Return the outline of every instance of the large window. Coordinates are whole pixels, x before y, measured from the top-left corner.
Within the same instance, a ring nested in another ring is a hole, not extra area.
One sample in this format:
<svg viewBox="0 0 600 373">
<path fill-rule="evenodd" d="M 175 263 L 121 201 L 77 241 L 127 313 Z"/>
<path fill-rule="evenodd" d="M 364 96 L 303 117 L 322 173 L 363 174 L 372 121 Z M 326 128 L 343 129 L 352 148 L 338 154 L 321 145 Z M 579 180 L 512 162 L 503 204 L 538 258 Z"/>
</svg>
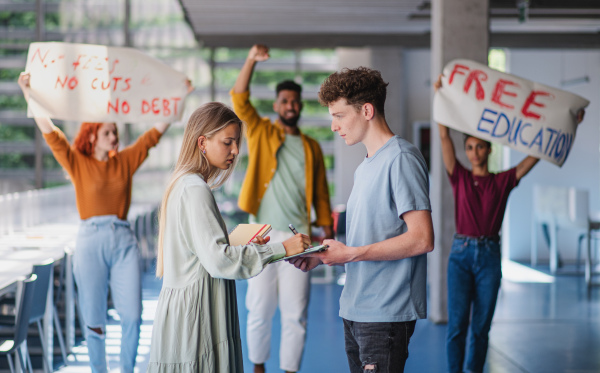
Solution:
<svg viewBox="0 0 600 373">
<path fill-rule="evenodd" d="M 320 85 L 326 77 L 336 70 L 337 64 L 337 58 L 334 49 L 316 49 L 296 50 L 270 49 L 271 58 L 265 62 L 257 64 L 251 84 L 251 101 L 261 116 L 265 116 L 276 119 L 273 107 L 276 86 L 280 81 L 290 79 L 302 85 L 303 89 L 302 97 L 304 106 L 302 111 L 300 125 L 303 133 L 314 138 L 319 141 L 323 150 L 330 183 L 330 191 L 333 195 L 333 132 L 329 129 L 330 119 L 327 108 L 321 106 L 318 102 L 317 95 Z M 214 81 L 215 99 L 224 102 L 230 103 L 229 92 L 233 86 L 248 53 L 248 49 L 239 49 L 217 48 L 213 51 Z M 232 197 L 238 195 L 243 179 L 247 162 L 247 153 L 244 148 L 241 161 L 233 180 L 224 188 L 224 192 Z"/>
<path fill-rule="evenodd" d="M 46 0 L 43 20 L 41 40 L 120 46 L 130 45 L 160 59 L 188 76 L 196 89 L 187 99 L 182 121 L 173 124 L 136 174 L 133 195 L 134 200 L 159 200 L 178 155 L 186 120 L 194 109 L 206 101 L 217 100 L 230 104 L 229 92 L 248 53 L 248 49 L 199 48 L 177 1 L 151 0 L 130 0 L 129 38 L 125 33 L 125 1 L 101 0 Z M 26 105 L 16 81 L 20 72 L 24 70 L 29 43 L 38 41 L 35 1 L 14 0 L 13 5 L 0 12 L 0 177 L 9 187 L 0 186 L 0 193 L 35 188 L 36 166 L 42 170 L 42 187 L 69 183 L 68 177 L 55 160 L 42 139 L 42 153 L 36 154 L 36 129 L 33 120 L 26 118 Z M 334 50 L 307 49 L 303 50 L 271 49 L 271 60 L 258 65 L 251 86 L 253 102 L 261 115 L 275 117 L 272 106 L 275 95 L 275 86 L 280 80 L 291 79 L 303 85 L 302 131 L 320 142 L 324 152 L 330 186 L 333 179 L 333 134 L 329 129 L 330 121 L 327 109 L 320 106 L 317 100 L 317 92 L 322 81 L 337 68 L 337 58 Z M 239 167 L 232 180 L 215 193 L 225 212 L 232 216 L 238 214 L 236 202 L 247 165 L 247 151 L 244 150 Z M 122 147 L 132 141 L 151 126 L 119 123 Z M 78 131 L 79 123 L 55 121 L 71 141 Z"/>
</svg>

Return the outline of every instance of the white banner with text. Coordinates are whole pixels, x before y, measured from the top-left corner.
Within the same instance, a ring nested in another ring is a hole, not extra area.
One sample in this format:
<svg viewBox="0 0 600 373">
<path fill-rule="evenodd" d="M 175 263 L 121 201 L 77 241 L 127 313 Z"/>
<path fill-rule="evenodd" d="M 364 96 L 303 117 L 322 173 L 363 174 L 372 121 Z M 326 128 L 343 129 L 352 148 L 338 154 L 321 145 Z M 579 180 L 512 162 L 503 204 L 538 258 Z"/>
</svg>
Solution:
<svg viewBox="0 0 600 373">
<path fill-rule="evenodd" d="M 588 105 L 589 101 L 577 95 L 492 69 L 487 66 L 468 60 L 453 60 L 444 67 L 441 87 L 434 96 L 433 109 L 433 117 L 434 121 L 467 134 L 486 140 L 508 146 L 514 149 L 561 166 L 569 155 L 575 138 L 578 112 Z"/>
<path fill-rule="evenodd" d="M 132 48 L 53 42 L 30 43 L 26 69 L 31 76 L 30 80 L 31 92 L 29 103 L 28 117 L 39 116 L 48 116 L 55 119 L 89 122 L 170 122 L 180 119 L 183 111 L 183 102 L 187 94 L 187 77 L 158 60 Z"/>
</svg>

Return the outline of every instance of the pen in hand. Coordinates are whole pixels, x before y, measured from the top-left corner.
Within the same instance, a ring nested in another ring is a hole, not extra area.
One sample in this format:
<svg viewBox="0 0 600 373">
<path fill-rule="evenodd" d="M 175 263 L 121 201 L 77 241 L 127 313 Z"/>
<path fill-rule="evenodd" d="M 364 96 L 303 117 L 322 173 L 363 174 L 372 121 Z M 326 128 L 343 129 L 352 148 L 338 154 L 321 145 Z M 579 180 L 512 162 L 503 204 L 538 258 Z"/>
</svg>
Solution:
<svg viewBox="0 0 600 373">
<path fill-rule="evenodd" d="M 289 224 L 288 226 L 294 235 L 297 235 L 299 233 L 292 224 Z M 313 245 L 309 245 L 308 248 L 311 248 L 312 246 Z M 306 252 L 306 249 L 305 250 Z"/>
</svg>

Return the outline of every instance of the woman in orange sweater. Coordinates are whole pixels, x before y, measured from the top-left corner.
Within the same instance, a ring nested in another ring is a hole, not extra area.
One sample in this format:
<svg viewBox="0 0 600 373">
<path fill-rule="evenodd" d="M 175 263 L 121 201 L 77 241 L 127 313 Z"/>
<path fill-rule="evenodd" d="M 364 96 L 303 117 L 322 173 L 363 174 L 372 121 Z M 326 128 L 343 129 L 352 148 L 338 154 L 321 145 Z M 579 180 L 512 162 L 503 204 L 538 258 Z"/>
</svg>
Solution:
<svg viewBox="0 0 600 373">
<path fill-rule="evenodd" d="M 121 373 L 134 373 L 141 321 L 141 279 L 138 243 L 126 218 L 131 200 L 132 176 L 147 157 L 149 149 L 157 144 L 163 132 L 168 128 L 169 124 L 159 124 L 139 137 L 135 143 L 117 152 L 119 141 L 116 123 L 83 123 L 73 145 L 70 146 L 63 132 L 55 126 L 48 117 L 34 117 L 35 121 L 57 160 L 70 176 L 75 188 L 77 208 L 82 220 L 76 242 L 73 271 L 78 289 L 78 298 L 84 321 L 91 368 L 93 373 L 108 373 L 105 348 L 105 339 L 108 289 L 110 285 L 112 298 L 121 321 L 122 333 L 120 359 Z M 30 93 L 29 74 L 23 72 L 19 78 L 19 84 L 27 101 Z"/>
</svg>

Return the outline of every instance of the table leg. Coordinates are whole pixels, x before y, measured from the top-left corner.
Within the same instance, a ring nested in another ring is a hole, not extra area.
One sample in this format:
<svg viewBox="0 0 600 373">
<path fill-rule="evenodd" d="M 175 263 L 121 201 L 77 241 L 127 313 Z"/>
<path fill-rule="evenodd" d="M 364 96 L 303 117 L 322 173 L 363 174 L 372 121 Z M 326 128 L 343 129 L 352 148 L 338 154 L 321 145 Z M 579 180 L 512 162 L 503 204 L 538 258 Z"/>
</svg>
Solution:
<svg viewBox="0 0 600 373">
<path fill-rule="evenodd" d="M 533 268 L 537 265 L 538 253 L 538 229 L 540 225 L 536 218 L 532 218 L 532 225 L 531 254 L 531 258 L 530 263 Z"/>
<path fill-rule="evenodd" d="M 588 288 L 591 286 L 591 276 L 592 268 L 591 247 L 591 233 L 588 229 L 587 236 L 586 254 L 585 261 L 585 281 Z"/>
<path fill-rule="evenodd" d="M 558 260 L 557 237 L 557 232 L 558 228 L 556 223 L 553 218 L 550 224 L 549 228 L 550 236 L 550 271 L 552 275 L 556 274 L 558 266 Z"/>
<path fill-rule="evenodd" d="M 43 355 L 47 358 L 49 369 L 53 370 L 54 339 L 54 329 L 53 325 L 54 317 L 54 271 L 51 271 L 45 312 L 43 320 L 43 335 L 39 338 L 43 338 L 45 342 L 43 344 L 45 347 L 45 351 L 43 351 Z"/>
<path fill-rule="evenodd" d="M 72 266 L 73 253 L 69 253 L 66 257 L 65 269 L 65 311 L 66 319 L 65 323 L 66 347 L 67 353 L 71 353 L 75 343 L 75 308 L 74 304 L 75 300 L 74 287 L 74 280 Z"/>
</svg>

